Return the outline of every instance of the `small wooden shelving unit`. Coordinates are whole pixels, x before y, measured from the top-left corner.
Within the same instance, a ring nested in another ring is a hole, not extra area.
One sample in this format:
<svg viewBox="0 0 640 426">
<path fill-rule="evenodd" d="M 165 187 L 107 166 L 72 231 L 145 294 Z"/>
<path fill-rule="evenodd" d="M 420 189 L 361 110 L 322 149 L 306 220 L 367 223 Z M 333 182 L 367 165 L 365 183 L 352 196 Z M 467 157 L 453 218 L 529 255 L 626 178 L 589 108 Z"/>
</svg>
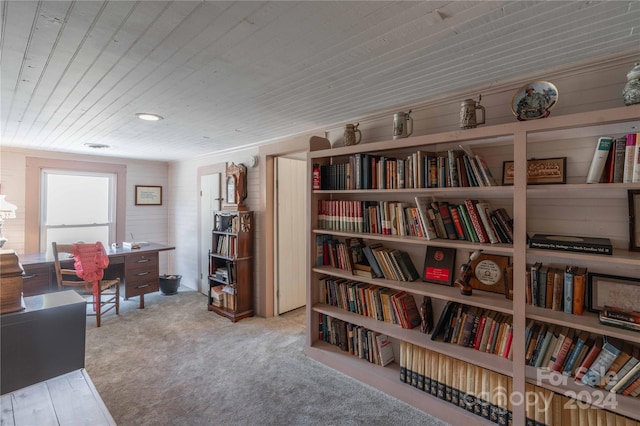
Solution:
<svg viewBox="0 0 640 426">
<path fill-rule="evenodd" d="M 313 166 L 346 163 L 357 153 L 394 158 L 406 158 L 417 151 L 444 152 L 464 145 L 486 160 L 494 177 L 500 182 L 503 161 L 514 161 L 516 179 L 513 186 L 353 190 L 312 190 L 308 197 L 307 354 L 313 358 L 453 424 L 492 424 L 484 419 L 399 381 L 399 344 L 406 342 L 509 377 L 512 382 L 512 392 L 523 395 L 531 384 L 562 395 L 578 394 L 572 382 L 565 386 L 536 378 L 536 369 L 525 365 L 525 332 L 528 321 L 535 320 L 620 339 L 636 345 L 640 345 L 640 333 L 600 325 L 595 314 L 571 315 L 526 305 L 524 276 L 528 266 L 539 260 L 545 264 L 586 266 L 589 271 L 640 278 L 640 252 L 628 251 L 627 190 L 640 188 L 640 183 L 584 184 L 595 144 L 600 136 L 618 136 L 637 132 L 640 127 L 640 105 L 457 131 L 315 151 L 308 154 L 308 186 L 312 187 Z M 325 304 L 321 298 L 320 279 L 327 276 L 358 281 L 410 292 L 419 300 L 428 295 L 433 301 L 436 321 L 447 300 L 497 311 L 513 316 L 512 360 L 431 339 L 417 329 L 409 330 Z M 325 200 L 400 201 L 415 205 L 414 196 L 434 196 L 438 200 L 480 199 L 489 201 L 494 208 L 505 207 L 514 221 L 514 244 L 481 244 L 462 241 L 347 232 L 323 229 L 318 225 L 319 202 Z M 457 288 L 440 286 L 419 281 L 403 282 L 358 277 L 339 269 L 316 265 L 316 238 L 324 233 L 338 239 L 353 237 L 407 251 L 417 269 L 421 271 L 427 246 L 431 245 L 456 248 L 456 272 L 471 251 L 481 248 L 486 253 L 509 256 L 514 270 L 513 300 L 508 300 L 502 295 L 474 290 L 473 296 L 461 296 Z M 369 363 L 322 341 L 318 332 L 322 314 L 389 336 L 394 343 L 396 362 L 383 367 Z M 528 249 L 526 239 L 527 232 L 610 237 L 614 248 L 612 256 Z M 525 178 L 528 159 L 566 157 L 570 173 L 565 185 L 528 185 Z M 640 422 L 640 400 L 617 394 L 618 414 Z M 525 424 L 527 413 L 524 404 L 512 406 L 513 425 Z M 591 393 L 601 389 L 581 386 L 578 401 L 592 403 Z M 611 407 L 592 405 L 613 414 Z"/>
<path fill-rule="evenodd" d="M 208 302 L 208 309 L 228 318 L 234 322 L 254 315 L 253 294 L 253 211 L 226 211 L 214 211 L 214 228 L 212 232 L 212 247 L 208 254 L 209 268 L 209 275 L 208 279 L 210 288 Z M 223 289 L 223 295 L 220 306 L 214 304 L 213 289 L 221 285 Z"/>
</svg>

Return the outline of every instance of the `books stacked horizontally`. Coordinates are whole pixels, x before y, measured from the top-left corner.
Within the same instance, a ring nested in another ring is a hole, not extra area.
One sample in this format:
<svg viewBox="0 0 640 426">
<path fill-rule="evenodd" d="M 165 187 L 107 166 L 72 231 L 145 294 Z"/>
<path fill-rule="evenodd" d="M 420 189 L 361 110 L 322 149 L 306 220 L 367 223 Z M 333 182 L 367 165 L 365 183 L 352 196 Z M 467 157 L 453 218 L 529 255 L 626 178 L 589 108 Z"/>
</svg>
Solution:
<svg viewBox="0 0 640 426">
<path fill-rule="evenodd" d="M 595 237 L 590 237 L 571 235 L 545 234 L 535 234 L 528 238 L 529 248 L 548 250 L 556 250 L 588 254 L 613 255 L 613 248 L 609 238 Z"/>
<path fill-rule="evenodd" d="M 625 183 L 640 182 L 640 133 L 631 133 L 624 136 L 616 138 L 608 137 L 600 137 L 597 142 L 592 160 L 586 180 L 586 183 Z"/>
<path fill-rule="evenodd" d="M 225 308 L 231 310 L 235 310 L 235 288 L 231 285 L 219 285 L 210 287 L 210 304 L 219 307 Z"/>
<path fill-rule="evenodd" d="M 404 158 L 399 158 L 363 153 L 357 153 L 350 157 L 348 162 L 320 166 L 321 189 L 326 190 L 394 189 L 413 188 L 479 187 L 496 186 L 497 184 L 487 164 L 479 155 L 475 155 L 467 147 L 459 150 L 450 150 L 438 153 L 419 150 Z"/>
<path fill-rule="evenodd" d="M 397 324 L 404 328 L 413 329 L 421 324 L 420 314 L 412 294 L 403 291 L 341 278 L 326 277 L 319 280 L 320 294 L 320 301 L 329 305 L 338 307 L 351 312 L 393 324 Z"/>
<path fill-rule="evenodd" d="M 341 350 L 346 351 L 353 355 L 377 365 L 385 366 L 391 363 L 395 360 L 392 344 L 388 336 L 348 322 L 328 316 L 324 314 L 320 314 L 320 339 L 326 342 L 339 347 Z"/>
<path fill-rule="evenodd" d="M 508 396 L 512 378 L 431 350 L 405 342 L 400 343 L 400 380 L 418 389 L 491 421 L 500 424 L 510 424 L 508 420 L 511 415 L 511 402 Z"/>
<path fill-rule="evenodd" d="M 562 268 L 543 265 L 540 261 L 527 266 L 525 279 L 526 291 L 526 304 L 577 315 L 581 315 L 584 311 L 586 297 L 587 275 L 587 269 L 583 267 L 569 266 Z"/>
<path fill-rule="evenodd" d="M 633 311 L 627 310 L 617 307 L 609 306 L 605 305 L 604 309 L 599 312 L 599 319 L 600 323 L 636 331 L 640 331 L 640 311 Z"/>
<path fill-rule="evenodd" d="M 451 343 L 470 348 L 487 353 L 491 353 L 506 358 L 512 359 L 511 343 L 513 336 L 513 319 L 511 315 L 449 301 L 443 310 L 431 336 L 431 340 L 435 340 L 441 335 L 443 342 Z"/>
<path fill-rule="evenodd" d="M 528 325 L 526 331 L 526 351 L 525 362 L 531 366 L 560 373 L 586 385 L 602 388 L 613 393 L 634 396 L 640 395 L 640 347 L 628 343 L 597 335 L 584 331 L 579 331 L 565 327 L 537 322 L 532 320 Z"/>
</svg>

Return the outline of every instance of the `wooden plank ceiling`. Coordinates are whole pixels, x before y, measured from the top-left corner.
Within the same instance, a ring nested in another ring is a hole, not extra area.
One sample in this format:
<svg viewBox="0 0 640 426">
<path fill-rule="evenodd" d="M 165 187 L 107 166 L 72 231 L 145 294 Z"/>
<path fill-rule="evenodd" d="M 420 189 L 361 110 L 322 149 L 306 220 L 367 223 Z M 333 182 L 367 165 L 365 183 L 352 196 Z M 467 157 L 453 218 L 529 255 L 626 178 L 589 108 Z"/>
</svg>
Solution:
<svg viewBox="0 0 640 426">
<path fill-rule="evenodd" d="M 551 68 L 640 49 L 640 1 L 509 1 L 412 1 L 408 2 L 354 1 L 251 2 L 193 1 L 91 1 L 2 1 L 1 6 L 0 75 L 1 145 L 56 151 L 171 161 L 263 143 L 276 138 L 346 122 L 355 118 L 427 100 L 448 93 L 516 78 L 533 70 Z M 137 112 L 151 112 L 165 117 L 161 122 L 151 123 L 136 119 Z M 87 149 L 86 143 L 110 145 L 108 150 Z"/>
</svg>

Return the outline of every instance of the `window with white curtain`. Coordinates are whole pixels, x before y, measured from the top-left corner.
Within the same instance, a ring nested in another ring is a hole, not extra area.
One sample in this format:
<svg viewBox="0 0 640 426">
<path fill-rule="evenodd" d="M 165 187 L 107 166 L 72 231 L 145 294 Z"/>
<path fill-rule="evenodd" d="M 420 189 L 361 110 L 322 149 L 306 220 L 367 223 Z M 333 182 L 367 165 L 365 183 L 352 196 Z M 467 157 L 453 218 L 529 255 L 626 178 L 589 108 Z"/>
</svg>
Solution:
<svg viewBox="0 0 640 426">
<path fill-rule="evenodd" d="M 45 251 L 54 241 L 59 243 L 88 242 L 101 241 L 106 248 L 112 241 L 116 241 L 116 174 L 110 173 L 98 173 L 42 169 L 41 179 L 40 250 Z"/>
</svg>

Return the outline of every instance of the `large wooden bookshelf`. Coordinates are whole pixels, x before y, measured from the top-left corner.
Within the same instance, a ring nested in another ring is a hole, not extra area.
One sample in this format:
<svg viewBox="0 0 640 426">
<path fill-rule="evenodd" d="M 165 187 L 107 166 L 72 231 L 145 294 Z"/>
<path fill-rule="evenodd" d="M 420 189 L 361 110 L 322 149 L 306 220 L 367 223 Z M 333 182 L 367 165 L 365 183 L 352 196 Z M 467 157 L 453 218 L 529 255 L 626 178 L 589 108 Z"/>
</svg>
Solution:
<svg viewBox="0 0 640 426">
<path fill-rule="evenodd" d="M 359 153 L 404 158 L 417 150 L 441 152 L 466 146 L 485 159 L 499 186 L 487 187 L 350 190 L 312 190 L 309 195 L 307 306 L 307 355 L 453 424 L 492 424 L 491 422 L 400 382 L 398 361 L 400 342 L 407 342 L 510 377 L 513 392 L 522 395 L 533 385 L 560 394 L 572 395 L 586 403 L 594 401 L 587 393 L 602 390 L 583 386 L 576 393 L 576 384 L 560 385 L 553 381 L 538 380 L 535 369 L 525 365 L 525 330 L 529 321 L 536 320 L 620 339 L 640 346 L 640 333 L 600 325 L 595 314 L 572 315 L 527 305 L 524 278 L 528 265 L 539 261 L 546 264 L 585 266 L 592 272 L 640 278 L 640 252 L 628 251 L 628 227 L 627 190 L 640 188 L 640 183 L 584 184 L 595 145 L 599 136 L 618 136 L 637 132 L 640 127 L 640 105 L 428 135 L 316 151 L 308 154 L 308 184 L 311 189 L 313 164 L 326 165 L 348 162 L 350 157 Z M 319 279 L 326 276 L 350 279 L 406 291 L 414 295 L 418 304 L 424 295 L 433 299 L 436 321 L 447 300 L 498 311 L 513 317 L 512 360 L 437 341 L 415 329 L 406 329 L 325 304 L 321 301 Z M 469 198 L 487 200 L 494 207 L 503 207 L 512 215 L 514 226 L 514 244 L 482 244 L 459 240 L 433 239 L 406 236 L 357 233 L 320 229 L 318 223 L 319 200 L 402 201 L 413 205 L 417 195 L 443 200 L 463 200 Z M 463 296 L 458 289 L 420 281 L 405 282 L 355 276 L 344 270 L 316 265 L 316 237 L 325 233 L 342 240 L 352 237 L 362 238 L 366 244 L 377 242 L 407 251 L 418 270 L 422 269 L 427 246 L 455 247 L 457 253 L 455 273 L 472 251 L 481 248 L 484 253 L 510 256 L 513 267 L 513 301 L 503 295 L 475 290 L 472 296 Z M 394 342 L 396 362 L 384 367 L 368 363 L 321 340 L 318 334 L 321 313 L 389 336 Z M 528 249 L 527 234 L 544 233 L 605 237 L 611 239 L 614 250 L 612 256 Z M 525 177 L 527 159 L 567 157 L 566 184 L 528 185 Z M 617 395 L 617 413 L 640 422 L 640 399 Z M 515 180 L 512 186 L 500 186 L 503 161 L 514 161 Z M 526 408 L 523 403 L 512 406 L 513 424 L 525 424 Z M 598 407 L 611 411 L 609 406 Z"/>
</svg>

